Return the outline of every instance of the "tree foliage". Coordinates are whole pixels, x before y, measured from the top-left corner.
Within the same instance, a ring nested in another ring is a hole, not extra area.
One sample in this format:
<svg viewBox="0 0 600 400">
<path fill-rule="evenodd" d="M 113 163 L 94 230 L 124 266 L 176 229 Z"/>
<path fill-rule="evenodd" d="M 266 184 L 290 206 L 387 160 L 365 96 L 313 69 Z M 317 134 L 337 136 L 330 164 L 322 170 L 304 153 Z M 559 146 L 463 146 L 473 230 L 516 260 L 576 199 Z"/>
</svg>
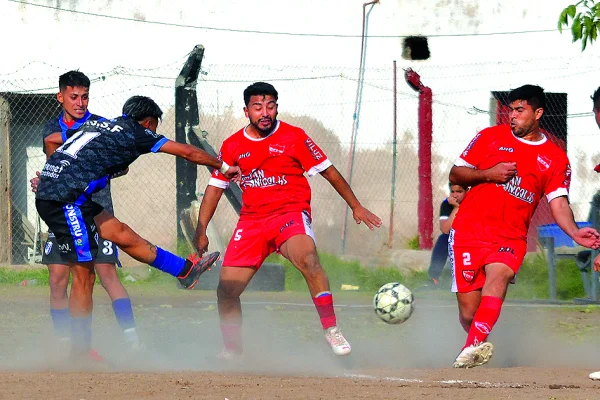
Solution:
<svg viewBox="0 0 600 400">
<path fill-rule="evenodd" d="M 561 12 L 558 23 L 558 30 L 562 33 L 564 27 L 568 27 L 571 20 L 571 31 L 574 42 L 581 40 L 583 52 L 588 44 L 592 44 L 597 38 L 600 24 L 600 4 L 593 0 L 582 0 L 575 4 L 571 4 Z"/>
</svg>

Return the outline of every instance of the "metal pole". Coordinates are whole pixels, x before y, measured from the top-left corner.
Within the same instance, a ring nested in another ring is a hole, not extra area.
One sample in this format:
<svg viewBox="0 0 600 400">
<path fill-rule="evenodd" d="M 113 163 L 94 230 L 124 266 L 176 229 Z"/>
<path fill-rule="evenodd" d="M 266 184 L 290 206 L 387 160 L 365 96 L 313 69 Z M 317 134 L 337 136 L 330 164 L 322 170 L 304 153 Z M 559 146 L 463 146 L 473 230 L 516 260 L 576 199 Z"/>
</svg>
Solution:
<svg viewBox="0 0 600 400">
<path fill-rule="evenodd" d="M 392 158 L 393 156 L 392 175 L 391 190 L 390 213 L 389 233 L 388 240 L 388 248 L 392 249 L 393 234 L 394 226 L 394 214 L 395 200 L 396 178 L 397 152 L 397 71 L 396 62 L 394 59 L 393 64 L 393 118 L 393 151 Z"/>
<path fill-rule="evenodd" d="M 360 101 L 362 93 L 363 85 L 364 68 L 366 51 L 366 43 L 368 24 L 368 17 L 374 5 L 380 2 L 379 0 L 375 0 L 364 4 L 363 5 L 363 15 L 361 41 L 361 51 L 360 58 L 358 82 L 355 103 L 355 108 L 353 116 L 353 125 L 349 152 L 350 154 L 347 167 L 347 179 L 350 186 L 351 186 L 353 173 L 355 150 L 355 143 L 357 135 L 360 110 Z M 347 205 L 344 209 L 344 217 L 342 222 L 341 245 L 341 253 L 345 254 L 347 230 L 348 208 Z M 372 5 L 368 12 L 366 12 L 366 5 Z"/>
<path fill-rule="evenodd" d="M 547 263 L 548 267 L 549 287 L 549 296 L 551 301 L 556 301 L 557 297 L 556 282 L 556 264 L 554 248 L 554 237 L 540 237 L 539 239 L 542 245 L 547 251 Z"/>
</svg>

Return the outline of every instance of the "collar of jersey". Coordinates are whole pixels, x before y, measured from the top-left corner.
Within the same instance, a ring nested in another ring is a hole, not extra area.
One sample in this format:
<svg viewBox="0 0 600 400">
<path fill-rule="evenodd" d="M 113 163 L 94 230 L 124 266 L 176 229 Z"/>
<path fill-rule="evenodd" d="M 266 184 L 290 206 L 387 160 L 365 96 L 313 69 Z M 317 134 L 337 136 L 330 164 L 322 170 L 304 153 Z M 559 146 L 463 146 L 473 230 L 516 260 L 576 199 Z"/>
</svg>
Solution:
<svg viewBox="0 0 600 400">
<path fill-rule="evenodd" d="M 86 112 L 84 116 L 76 121 L 73 125 L 73 126 L 69 128 L 65 123 L 63 120 L 64 112 L 65 111 L 62 111 L 58 118 L 59 125 L 60 125 L 63 132 L 70 129 L 78 129 L 82 125 L 90 118 L 92 114 L 89 110 L 86 110 Z"/>
<path fill-rule="evenodd" d="M 263 138 L 254 138 L 249 136 L 246 132 L 247 126 L 244 129 L 244 136 L 248 139 L 252 141 L 261 141 L 268 138 L 274 134 L 278 129 L 280 125 L 280 121 L 278 120 L 277 119 L 275 129 L 267 136 Z"/>
<path fill-rule="evenodd" d="M 525 140 L 516 136 L 511 130 L 511 134 L 512 134 L 514 138 L 521 142 L 526 144 L 535 146 L 544 144 L 547 140 L 548 140 L 546 135 L 542 133 L 540 134 L 544 137 L 541 140 L 537 141 L 531 141 Z"/>
</svg>

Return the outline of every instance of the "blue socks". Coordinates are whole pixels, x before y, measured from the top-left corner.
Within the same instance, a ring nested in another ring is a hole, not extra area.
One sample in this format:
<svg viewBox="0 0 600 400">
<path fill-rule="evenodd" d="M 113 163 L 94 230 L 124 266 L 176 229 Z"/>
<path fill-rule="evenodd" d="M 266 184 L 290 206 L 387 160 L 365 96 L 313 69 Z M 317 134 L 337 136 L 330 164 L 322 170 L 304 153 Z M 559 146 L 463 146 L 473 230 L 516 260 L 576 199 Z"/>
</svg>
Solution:
<svg viewBox="0 0 600 400">
<path fill-rule="evenodd" d="M 130 298 L 121 298 L 113 301 L 112 305 L 115 316 L 122 330 L 130 329 L 131 328 L 135 328 L 135 322 Z"/>
<path fill-rule="evenodd" d="M 77 317 L 71 318 L 71 341 L 73 349 L 85 351 L 91 349 L 92 332 L 91 328 L 92 322 L 92 317 L 91 315 L 87 317 Z"/>
<path fill-rule="evenodd" d="M 69 338 L 71 329 L 71 319 L 69 309 L 68 307 L 63 309 L 50 309 L 50 312 L 54 328 L 55 335 L 60 339 L 65 338 Z"/>
<path fill-rule="evenodd" d="M 186 264 L 186 260 L 174 254 L 157 247 L 157 255 L 154 261 L 150 265 L 156 268 L 173 276 L 178 277 L 183 270 Z"/>
</svg>

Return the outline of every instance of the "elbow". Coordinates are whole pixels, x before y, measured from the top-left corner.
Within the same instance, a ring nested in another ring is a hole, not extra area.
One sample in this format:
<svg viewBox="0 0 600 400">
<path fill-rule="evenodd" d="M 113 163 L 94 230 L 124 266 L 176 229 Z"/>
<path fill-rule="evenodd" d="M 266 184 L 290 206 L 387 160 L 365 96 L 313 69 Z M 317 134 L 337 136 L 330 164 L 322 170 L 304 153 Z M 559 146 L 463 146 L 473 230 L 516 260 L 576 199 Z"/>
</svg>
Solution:
<svg viewBox="0 0 600 400">
<path fill-rule="evenodd" d="M 453 166 L 450 171 L 449 176 L 449 181 L 452 185 L 456 185 L 460 184 L 460 181 L 458 176 L 456 172 L 456 166 Z"/>
</svg>

